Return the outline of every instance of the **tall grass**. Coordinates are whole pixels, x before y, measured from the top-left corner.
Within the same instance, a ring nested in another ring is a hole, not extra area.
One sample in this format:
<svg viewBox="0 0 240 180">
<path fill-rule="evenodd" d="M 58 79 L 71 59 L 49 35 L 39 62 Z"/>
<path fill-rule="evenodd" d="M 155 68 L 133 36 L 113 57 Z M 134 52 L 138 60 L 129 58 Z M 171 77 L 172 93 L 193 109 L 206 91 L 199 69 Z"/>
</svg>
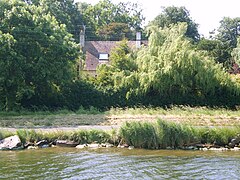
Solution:
<svg viewBox="0 0 240 180">
<path fill-rule="evenodd" d="M 158 147 L 158 137 L 157 135 L 154 127 L 153 124 L 148 123 L 146 122 L 142 123 L 138 122 L 134 122 L 128 123 L 127 121 L 120 129 L 120 135 L 127 144 L 132 145 L 135 147 L 140 148 L 154 149 Z"/>
<path fill-rule="evenodd" d="M 130 145 L 140 148 L 160 149 L 164 149 L 168 147 L 175 148 L 179 148 L 190 145 L 200 143 L 207 143 L 216 144 L 222 146 L 226 145 L 233 138 L 240 132 L 240 127 L 211 128 L 203 128 L 184 125 L 171 122 L 167 122 L 162 120 L 158 120 L 157 123 L 151 123 L 143 122 L 145 123 L 137 122 L 125 123 L 120 129 L 120 136 L 122 137 L 123 141 Z"/>
<path fill-rule="evenodd" d="M 162 120 L 158 120 L 157 123 L 155 130 L 156 129 L 159 139 L 160 148 L 164 148 L 163 149 L 167 147 L 175 148 L 185 146 L 183 145 L 188 145 L 192 143 L 196 143 L 198 141 L 196 135 L 196 131 L 193 127 L 185 125 L 183 125 L 171 122 L 167 122 Z"/>
<path fill-rule="evenodd" d="M 54 142 L 57 140 L 67 140 L 76 142 L 80 144 L 91 143 L 95 142 L 100 143 L 105 143 L 110 142 L 108 143 L 113 143 L 117 140 L 111 137 L 113 137 L 111 133 L 112 132 L 108 132 L 101 130 L 82 130 L 70 132 L 66 131 L 43 132 L 39 131 L 31 130 L 17 130 L 16 134 L 18 135 L 21 140 L 22 143 L 26 143 L 28 142 L 35 143 L 41 140 L 46 140 L 49 142 Z"/>
<path fill-rule="evenodd" d="M 69 139 L 70 140 L 75 141 L 73 142 L 78 142 L 80 144 L 96 142 L 99 143 L 113 142 L 113 138 L 112 140 L 111 137 L 110 133 L 106 132 L 102 130 L 89 130 L 91 131 L 83 130 L 79 130 L 81 131 L 77 131 L 70 134 Z"/>
<path fill-rule="evenodd" d="M 228 143 L 240 133 L 240 126 L 232 127 L 213 127 L 215 128 L 207 127 L 195 127 L 162 120 L 158 120 L 156 123 L 142 122 L 127 122 L 120 127 L 119 131 L 115 130 L 110 131 L 96 130 L 82 130 L 70 132 L 68 131 L 59 131 L 45 132 L 30 130 L 17 130 L 16 134 L 18 135 L 23 143 L 30 142 L 37 142 L 41 140 L 46 140 L 49 142 L 53 142 L 57 140 L 68 140 L 76 142 L 80 144 L 91 143 L 95 142 L 100 143 L 108 143 L 106 142 L 117 144 L 121 141 L 122 143 L 126 143 L 133 146 L 137 148 L 155 149 L 178 148 L 182 148 L 182 147 L 200 143 L 208 143 L 223 146 L 227 145 Z M 8 136 L 13 135 L 13 133 L 6 131 L 0 130 L 0 140 Z"/>
<path fill-rule="evenodd" d="M 198 132 L 198 136 L 202 144 L 203 143 L 216 144 L 216 145 L 223 146 L 227 144 L 232 139 L 236 137 L 236 135 L 240 133 L 240 127 L 236 127 L 238 126 L 234 127 L 230 127 L 206 128 L 199 128 L 197 134 Z"/>
<path fill-rule="evenodd" d="M 23 144 L 27 142 L 31 142 L 32 143 L 37 142 L 43 139 L 44 139 L 44 137 L 42 133 L 38 132 L 37 132 L 34 130 L 17 130 L 17 132 L 16 132 L 20 139 Z"/>
<path fill-rule="evenodd" d="M 0 133 L 0 140 L 1 140 L 7 137 L 14 135 L 14 133 L 6 130 L 1 130 Z"/>
</svg>

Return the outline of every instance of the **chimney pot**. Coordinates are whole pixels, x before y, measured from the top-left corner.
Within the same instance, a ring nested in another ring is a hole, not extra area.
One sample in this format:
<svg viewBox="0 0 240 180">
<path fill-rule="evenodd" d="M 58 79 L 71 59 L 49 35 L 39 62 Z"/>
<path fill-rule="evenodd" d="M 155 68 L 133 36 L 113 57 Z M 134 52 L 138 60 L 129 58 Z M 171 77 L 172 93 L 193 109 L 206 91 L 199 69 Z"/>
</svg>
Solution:
<svg viewBox="0 0 240 180">
<path fill-rule="evenodd" d="M 85 34 L 83 30 L 81 30 L 80 33 L 80 47 L 83 48 L 85 44 Z"/>
<path fill-rule="evenodd" d="M 136 47 L 139 48 L 141 47 L 141 32 L 136 32 Z"/>
</svg>

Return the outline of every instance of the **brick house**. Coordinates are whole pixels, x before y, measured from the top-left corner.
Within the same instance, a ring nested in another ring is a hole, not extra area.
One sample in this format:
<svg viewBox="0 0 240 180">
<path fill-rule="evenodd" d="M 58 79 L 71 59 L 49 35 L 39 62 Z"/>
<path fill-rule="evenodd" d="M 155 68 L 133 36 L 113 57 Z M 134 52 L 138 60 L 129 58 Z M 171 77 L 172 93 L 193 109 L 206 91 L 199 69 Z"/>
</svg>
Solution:
<svg viewBox="0 0 240 180">
<path fill-rule="evenodd" d="M 85 66 L 83 69 L 84 71 L 93 76 L 97 76 L 96 72 L 97 66 L 101 64 L 106 64 L 110 63 L 109 60 L 110 54 L 112 49 L 119 45 L 118 41 L 87 41 L 85 42 L 80 42 L 81 45 L 86 58 L 85 61 Z M 137 33 L 136 37 L 136 41 L 128 41 L 128 46 L 133 49 L 137 48 L 136 49 L 141 47 L 142 44 L 147 45 L 148 42 L 146 41 L 142 41 L 141 38 L 141 34 L 139 33 Z M 82 40 L 85 38 L 81 38 Z"/>
</svg>

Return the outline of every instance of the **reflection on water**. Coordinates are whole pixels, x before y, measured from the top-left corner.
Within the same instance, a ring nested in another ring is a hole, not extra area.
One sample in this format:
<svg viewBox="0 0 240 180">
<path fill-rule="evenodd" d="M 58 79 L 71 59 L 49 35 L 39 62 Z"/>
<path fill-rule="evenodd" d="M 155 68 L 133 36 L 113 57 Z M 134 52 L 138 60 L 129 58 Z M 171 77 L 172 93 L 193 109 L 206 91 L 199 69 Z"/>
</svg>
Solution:
<svg viewBox="0 0 240 180">
<path fill-rule="evenodd" d="M 240 152 L 212 152 L 190 151 L 170 151 L 160 150 L 156 151 L 150 150 L 139 150 L 115 149 L 80 150 L 72 148 L 50 148 L 46 149 L 17 151 L 0 151 L 0 179 L 240 179 Z"/>
</svg>

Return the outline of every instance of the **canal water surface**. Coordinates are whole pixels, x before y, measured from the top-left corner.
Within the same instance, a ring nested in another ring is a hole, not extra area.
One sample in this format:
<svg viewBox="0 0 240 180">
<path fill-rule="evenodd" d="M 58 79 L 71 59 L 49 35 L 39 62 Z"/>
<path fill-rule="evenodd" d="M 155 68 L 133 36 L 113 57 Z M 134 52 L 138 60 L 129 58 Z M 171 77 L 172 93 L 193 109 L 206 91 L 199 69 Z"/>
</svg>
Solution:
<svg viewBox="0 0 240 180">
<path fill-rule="evenodd" d="M 70 179 L 148 179 L 215 179 L 240 179 L 240 152 L 226 152 L 200 151 L 162 150 L 150 150 L 132 149 L 134 150 L 112 148 L 112 149 L 81 150 L 73 148 L 48 148 L 46 149 L 15 151 L 0 151 L 0 179 Z"/>
</svg>

